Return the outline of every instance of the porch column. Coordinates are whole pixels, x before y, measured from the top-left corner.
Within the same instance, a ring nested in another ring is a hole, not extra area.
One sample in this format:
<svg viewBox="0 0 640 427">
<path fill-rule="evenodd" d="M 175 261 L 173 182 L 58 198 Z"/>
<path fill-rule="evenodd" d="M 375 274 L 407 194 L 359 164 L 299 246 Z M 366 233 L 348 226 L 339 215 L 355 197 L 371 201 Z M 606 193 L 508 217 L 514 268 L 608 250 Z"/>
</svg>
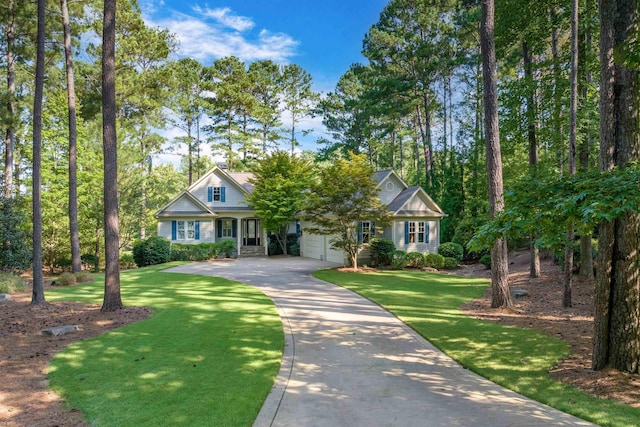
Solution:
<svg viewBox="0 0 640 427">
<path fill-rule="evenodd" d="M 237 235 L 237 244 L 236 242 L 238 258 L 239 256 L 240 258 L 240 251 L 242 246 L 242 242 L 244 226 L 244 219 L 240 218 L 239 218 L 237 222 L 238 226 Z"/>
</svg>

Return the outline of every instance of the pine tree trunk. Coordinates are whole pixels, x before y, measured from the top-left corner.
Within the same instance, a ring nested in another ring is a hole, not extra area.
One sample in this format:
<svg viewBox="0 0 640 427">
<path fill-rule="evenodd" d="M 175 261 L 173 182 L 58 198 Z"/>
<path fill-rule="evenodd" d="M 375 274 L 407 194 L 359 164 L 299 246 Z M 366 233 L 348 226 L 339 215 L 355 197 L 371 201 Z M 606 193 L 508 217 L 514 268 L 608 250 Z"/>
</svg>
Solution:
<svg viewBox="0 0 640 427">
<path fill-rule="evenodd" d="M 15 68 L 14 45 L 15 39 L 14 16 L 14 0 L 9 0 L 7 7 L 8 9 L 8 25 L 6 30 L 7 52 L 6 50 L 7 82 L 7 106 L 8 120 L 5 137 L 5 157 L 4 180 L 4 197 L 10 199 L 14 197 L 14 184 L 13 180 L 14 172 L 15 128 L 15 99 L 16 95 L 15 78 Z"/>
<path fill-rule="evenodd" d="M 625 372 L 638 373 L 640 358 L 640 269 L 638 256 L 640 221 L 640 215 L 636 212 L 629 212 L 624 216 L 600 226 L 595 302 L 595 329 L 592 367 L 596 370 L 611 367 Z M 640 159 L 640 147 L 638 114 L 639 106 L 639 73 L 636 67 L 628 68 L 616 54 L 624 44 L 635 39 L 638 32 L 638 4 L 636 0 L 600 1 L 599 13 L 601 27 L 600 46 L 601 68 L 600 109 L 600 166 L 602 171 L 608 171 L 615 167 L 622 167 Z"/>
<path fill-rule="evenodd" d="M 77 180 L 77 136 L 76 113 L 76 99 L 72 56 L 70 27 L 67 0 L 60 0 L 63 26 L 68 100 L 69 132 L 69 203 L 68 210 L 70 230 L 71 260 L 72 258 L 72 272 L 76 273 L 81 271 L 82 267 L 81 262 L 78 217 Z"/>
<path fill-rule="evenodd" d="M 529 166 L 532 177 L 536 177 L 538 164 L 538 152 L 536 128 L 535 95 L 535 91 L 530 90 L 527 96 L 527 106 L 526 104 L 529 151 Z M 537 233 L 530 234 L 530 278 L 537 278 L 541 276 L 540 265 L 539 250 L 536 244 L 537 237 Z M 523 60 L 523 65 L 525 78 L 527 83 L 533 82 L 532 57 L 527 40 L 522 42 Z"/>
<path fill-rule="evenodd" d="M 576 165 L 577 151 L 577 112 L 578 98 L 577 94 L 578 82 L 578 0 L 572 0 L 571 37 L 571 60 L 570 93 L 570 132 L 568 156 L 569 170 L 569 175 L 574 176 L 577 171 Z M 573 224 L 569 224 L 566 237 L 564 282 L 563 307 L 572 307 L 572 288 L 573 262 L 574 250 L 573 245 L 575 233 Z"/>
<path fill-rule="evenodd" d="M 114 311 L 122 308 L 120 288 L 119 261 L 119 233 L 118 210 L 117 175 L 116 106 L 115 87 L 115 34 L 116 0 L 104 0 L 103 52 L 102 71 L 103 144 L 104 158 L 104 208 L 105 242 L 105 284 L 102 311 Z"/>
<path fill-rule="evenodd" d="M 592 40 L 591 29 L 589 25 L 583 27 L 584 38 L 581 38 L 583 47 L 579 56 L 579 65 L 578 70 L 585 70 L 584 82 L 579 78 L 580 98 L 584 101 L 587 97 L 587 89 L 591 84 L 593 79 L 591 72 L 587 70 L 587 61 L 586 59 L 590 52 Z M 591 239 L 591 235 L 584 235 L 580 237 L 580 276 L 589 280 L 594 278 L 593 251 Z M 583 138 L 583 141 L 580 147 L 579 158 L 580 170 L 583 172 L 589 172 L 589 152 L 593 143 L 593 139 L 591 132 L 587 131 Z M 591 0 L 587 0 L 584 12 L 584 16 L 589 17 L 594 12 L 591 8 Z"/>
<path fill-rule="evenodd" d="M 497 81 L 497 75 L 494 38 L 494 0 L 482 0 L 482 14 L 480 34 L 483 67 L 484 93 L 485 128 L 489 198 L 489 212 L 491 220 L 504 209 L 502 167 L 498 120 Z M 511 297 L 508 282 L 508 256 L 506 240 L 502 239 L 497 239 L 491 251 L 492 289 L 492 308 L 512 306 Z"/>
<path fill-rule="evenodd" d="M 42 135 L 42 112 L 45 66 L 45 0 L 38 0 L 37 25 L 37 45 L 34 100 L 33 119 L 33 157 L 32 188 L 33 198 L 32 202 L 33 224 L 33 277 L 32 304 L 45 304 L 43 276 L 42 270 L 43 266 L 42 251 L 42 231 L 43 227 L 42 218 L 41 189 L 41 157 Z"/>
</svg>

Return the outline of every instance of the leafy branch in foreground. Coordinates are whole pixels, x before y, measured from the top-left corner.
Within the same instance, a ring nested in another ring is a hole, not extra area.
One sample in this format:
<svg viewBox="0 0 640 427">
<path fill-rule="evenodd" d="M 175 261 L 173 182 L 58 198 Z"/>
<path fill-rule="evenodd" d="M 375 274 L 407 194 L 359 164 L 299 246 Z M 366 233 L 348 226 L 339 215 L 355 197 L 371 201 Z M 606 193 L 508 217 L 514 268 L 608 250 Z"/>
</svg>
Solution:
<svg viewBox="0 0 640 427">
<path fill-rule="evenodd" d="M 565 234 L 568 224 L 575 224 L 577 235 L 591 235 L 596 227 L 602 222 L 618 218 L 630 211 L 640 211 L 640 164 L 633 164 L 623 168 L 618 168 L 605 172 L 588 172 L 566 177 L 560 180 L 525 177 L 505 194 L 506 209 L 497 217 L 480 228 L 470 241 L 468 245 L 471 250 L 479 250 L 490 247 L 493 241 L 499 236 L 506 235 L 507 239 L 521 238 L 536 230 L 540 237 L 538 244 L 543 247 L 559 248 L 565 245 Z"/>
</svg>

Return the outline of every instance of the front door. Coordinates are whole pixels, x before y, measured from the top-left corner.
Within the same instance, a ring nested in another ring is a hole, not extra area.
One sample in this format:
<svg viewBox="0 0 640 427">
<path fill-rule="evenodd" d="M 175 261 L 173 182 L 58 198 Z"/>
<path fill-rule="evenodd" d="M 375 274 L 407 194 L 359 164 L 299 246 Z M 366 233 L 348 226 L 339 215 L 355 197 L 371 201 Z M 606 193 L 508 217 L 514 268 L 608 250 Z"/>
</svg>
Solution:
<svg viewBox="0 0 640 427">
<path fill-rule="evenodd" d="M 243 246 L 260 246 L 260 240 L 259 219 L 246 219 L 244 223 L 243 236 Z"/>
</svg>

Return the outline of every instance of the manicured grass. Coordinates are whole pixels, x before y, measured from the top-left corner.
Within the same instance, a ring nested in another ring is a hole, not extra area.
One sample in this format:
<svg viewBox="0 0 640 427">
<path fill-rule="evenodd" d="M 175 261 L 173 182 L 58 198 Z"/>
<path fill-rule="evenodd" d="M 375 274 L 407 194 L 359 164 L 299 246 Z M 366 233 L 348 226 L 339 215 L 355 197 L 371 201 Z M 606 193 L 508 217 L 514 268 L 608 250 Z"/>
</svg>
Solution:
<svg viewBox="0 0 640 427">
<path fill-rule="evenodd" d="M 488 285 L 486 280 L 449 276 L 419 272 L 401 271 L 374 273 L 353 273 L 324 270 L 314 273 L 315 277 L 334 283 L 354 291 L 384 307 L 462 365 L 471 370 L 495 382 L 533 399 L 603 426 L 629 426 L 640 425 L 640 410 L 606 400 L 598 399 L 567 386 L 550 378 L 548 372 L 551 367 L 568 354 L 568 346 L 558 339 L 533 331 L 504 326 L 468 317 L 457 308 L 462 304 L 481 295 Z"/>
<path fill-rule="evenodd" d="M 255 288 L 220 278 L 159 272 L 165 265 L 124 272 L 121 276 L 121 289 L 124 305 L 153 307 L 155 313 L 148 319 L 92 339 L 76 343 L 56 355 L 52 361 L 49 375 L 51 387 L 63 396 L 69 405 L 82 411 L 91 425 L 100 426 L 182 425 L 195 426 L 247 426 L 252 424 L 273 384 L 280 367 L 284 339 L 281 321 L 271 300 Z M 71 300 L 101 303 L 104 283 L 101 277 L 93 283 L 49 291 L 47 300 Z"/>
</svg>

